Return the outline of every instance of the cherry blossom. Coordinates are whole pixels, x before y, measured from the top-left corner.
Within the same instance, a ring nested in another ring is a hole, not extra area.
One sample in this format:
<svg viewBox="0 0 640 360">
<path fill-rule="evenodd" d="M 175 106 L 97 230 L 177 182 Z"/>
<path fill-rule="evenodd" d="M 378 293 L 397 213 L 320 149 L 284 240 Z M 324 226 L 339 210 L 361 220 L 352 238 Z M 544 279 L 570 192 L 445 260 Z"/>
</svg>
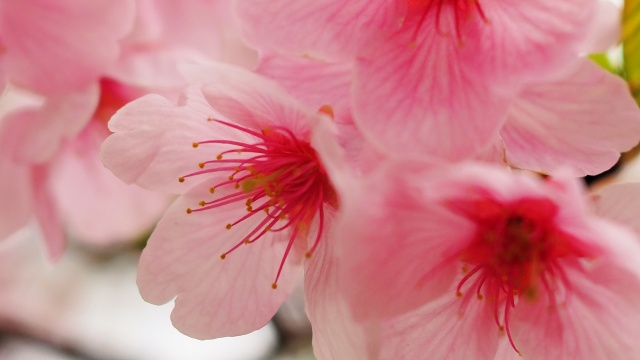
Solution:
<svg viewBox="0 0 640 360">
<path fill-rule="evenodd" d="M 345 280 L 343 289 L 350 302 L 356 320 L 378 319 L 377 334 L 370 341 L 379 341 L 379 358 L 413 359 L 427 352 L 436 358 L 494 357 L 501 341 L 509 342 L 510 352 L 500 351 L 507 359 L 519 354 L 525 358 L 630 358 L 639 351 L 632 335 L 638 332 L 640 275 L 637 259 L 640 249 L 637 236 L 626 227 L 593 214 L 590 203 L 578 181 L 565 176 L 543 180 L 524 173 L 512 174 L 494 167 L 469 164 L 435 169 L 411 163 L 388 165 L 361 185 L 361 193 L 346 198 L 343 204 L 343 256 L 348 258 L 343 273 Z"/>
<path fill-rule="evenodd" d="M 139 289 L 146 300 L 160 305 L 177 296 L 172 319 L 178 329 L 196 338 L 209 338 L 241 334 L 257 329 L 268 321 L 295 285 L 303 260 L 309 257 L 308 263 L 316 263 L 313 255 L 320 244 L 325 242 L 339 202 L 328 175 L 332 168 L 326 166 L 326 158 L 331 159 L 332 149 L 320 156 L 316 147 L 334 149 L 336 145 L 329 113 L 324 108 L 319 112 L 303 107 L 276 84 L 249 72 L 219 64 L 189 70 L 204 83 L 189 90 L 177 104 L 159 96 L 146 96 L 124 107 L 108 124 L 114 133 L 103 145 L 103 162 L 122 179 L 148 188 L 181 194 L 159 223 L 142 255 L 138 279 Z M 131 148 L 138 150 L 126 157 Z"/>
</svg>

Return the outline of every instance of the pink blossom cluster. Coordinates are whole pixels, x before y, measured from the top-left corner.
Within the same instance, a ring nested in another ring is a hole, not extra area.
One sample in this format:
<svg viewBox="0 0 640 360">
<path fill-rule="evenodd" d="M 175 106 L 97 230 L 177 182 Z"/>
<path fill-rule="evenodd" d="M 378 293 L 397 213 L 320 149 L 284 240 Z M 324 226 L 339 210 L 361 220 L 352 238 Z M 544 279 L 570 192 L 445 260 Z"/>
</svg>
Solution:
<svg viewBox="0 0 640 360">
<path fill-rule="evenodd" d="M 137 274 L 141 296 L 153 305 L 176 301 L 171 317 L 175 327 L 190 337 L 205 339 L 246 334 L 266 324 L 302 278 L 316 357 L 328 359 L 637 359 L 640 349 L 640 253 L 640 184 L 617 184 L 589 191 L 580 177 L 604 173 L 640 140 L 640 111 L 623 80 L 597 66 L 586 55 L 610 46 L 620 24 L 603 18 L 609 5 L 597 0 L 293 0 L 173 1 L 147 0 L 96 1 L 60 0 L 56 6 L 37 0 L 27 0 L 35 11 L 21 11 L 22 3 L 0 5 L 0 26 L 1 70 L 6 83 L 41 96 L 39 105 L 6 115 L 0 125 L 3 200 L 14 207 L 0 207 L 0 238 L 26 223 L 35 214 L 55 256 L 61 255 L 64 231 L 85 238 L 127 238 L 147 227 L 164 211 L 142 253 Z M 100 160 L 121 182 L 106 185 L 106 174 L 96 161 L 101 143 Z M 176 200 L 165 210 L 166 201 L 173 196 Z"/>
<path fill-rule="evenodd" d="M 104 247 L 128 242 L 148 231 L 164 212 L 172 198 L 168 196 L 123 183 L 102 165 L 99 159 L 100 146 L 110 133 L 107 127 L 108 120 L 120 107 L 134 99 L 151 92 L 174 96 L 187 84 L 176 68 L 179 62 L 229 61 L 248 66 L 254 61 L 254 51 L 240 44 L 237 32 L 230 32 L 228 26 L 229 3 L 222 1 L 197 1 L 181 5 L 166 0 L 61 0 L 53 2 L 42 0 L 4 1 L 0 4 L 0 88 L 3 92 L 0 125 L 0 238 L 5 238 L 36 219 L 45 238 L 49 254 L 54 259 L 62 255 L 68 237 L 92 246 Z M 203 21 L 194 21 L 199 13 Z M 214 22 L 204 21 L 218 17 Z"/>
</svg>

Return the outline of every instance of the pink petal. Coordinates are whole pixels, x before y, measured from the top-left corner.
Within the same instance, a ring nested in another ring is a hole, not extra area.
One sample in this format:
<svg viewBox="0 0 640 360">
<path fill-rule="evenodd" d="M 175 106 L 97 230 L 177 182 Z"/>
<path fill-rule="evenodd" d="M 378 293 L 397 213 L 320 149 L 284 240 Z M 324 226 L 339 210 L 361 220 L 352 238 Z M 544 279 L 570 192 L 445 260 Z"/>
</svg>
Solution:
<svg viewBox="0 0 640 360">
<path fill-rule="evenodd" d="M 47 167 L 40 165 L 33 168 L 31 176 L 32 187 L 34 202 L 34 212 L 44 238 L 49 257 L 53 260 L 57 260 L 61 257 L 66 246 L 65 234 L 60 217 L 59 211 L 51 195 L 51 191 L 49 184 L 50 173 Z"/>
<path fill-rule="evenodd" d="M 514 339 L 524 358 L 573 359 L 635 359 L 640 349 L 635 335 L 640 331 L 640 273 L 632 274 L 618 267 L 615 262 L 603 260 L 588 265 L 586 270 L 582 271 L 567 270 L 567 276 L 570 280 L 573 291 L 565 304 L 555 307 L 549 307 L 545 301 L 530 303 L 523 301 L 519 302 L 514 313 L 512 325 Z M 638 245 L 630 256 L 639 256 Z"/>
<path fill-rule="evenodd" d="M 637 220 L 640 215 L 640 184 L 636 183 L 621 183 L 606 186 L 600 189 L 591 195 L 594 205 L 595 214 L 601 217 L 615 222 L 619 224 L 630 228 L 640 235 L 640 222 Z"/>
<path fill-rule="evenodd" d="M 59 1 L 54 4 L 45 0 L 30 0 L 3 4 L 0 14 L 0 30 L 3 46 L 6 50 L 6 71 L 11 81 L 19 85 L 39 92 L 53 94 L 60 91 L 79 90 L 97 79 L 117 58 L 119 47 L 117 41 L 131 28 L 134 12 L 133 0 L 103 0 L 97 1 L 69 0 Z"/>
<path fill-rule="evenodd" d="M 176 328 L 188 335 L 200 339 L 238 335 L 258 329 L 268 322 L 295 285 L 299 274 L 301 253 L 293 253 L 287 258 L 276 291 L 272 287 L 286 244 L 283 233 L 271 233 L 252 244 L 241 247 L 221 260 L 220 255 L 242 241 L 257 223 L 251 220 L 244 221 L 227 231 L 225 221 L 232 222 L 247 213 L 243 204 L 231 205 L 198 213 L 187 214 L 185 210 L 189 207 L 196 208 L 201 200 L 212 196 L 208 191 L 211 184 L 207 182 L 197 186 L 176 201 L 158 224 L 141 257 L 138 276 L 138 285 L 144 299 L 155 304 L 161 304 L 177 296 L 175 309 L 172 314 L 172 320 Z M 216 179 L 209 179 L 214 184 Z"/>
<path fill-rule="evenodd" d="M 0 159 L 0 240 L 4 239 L 27 224 L 33 214 L 33 197 L 30 185 L 30 173 L 29 168 L 23 165 L 17 164 L 11 159 L 5 157 L 5 149 L 1 149 L 3 154 Z"/>
<path fill-rule="evenodd" d="M 479 1 L 488 22 L 476 21 L 468 29 L 469 41 L 463 37 L 464 44 L 462 49 L 466 55 L 465 64 L 481 78 L 491 79 L 495 82 L 516 82 L 522 80 L 530 80 L 534 81 L 569 67 L 574 63 L 586 37 L 586 30 L 591 22 L 596 10 L 596 0 L 569 0 L 560 2 L 553 0 L 526 1 L 510 0 Z"/>
<path fill-rule="evenodd" d="M 358 359 L 367 357 L 365 330 L 351 318 L 348 306 L 343 298 L 339 296 L 339 289 L 338 285 L 340 260 L 335 253 L 335 240 L 338 240 L 330 228 L 325 228 L 324 233 L 329 235 L 322 238 L 318 247 L 314 253 L 312 258 L 305 263 L 305 281 L 304 286 L 306 302 L 306 310 L 312 325 L 313 333 L 313 346 L 315 354 L 318 359 Z M 337 214 L 329 214 L 329 218 Z"/>
<path fill-rule="evenodd" d="M 350 62 L 327 62 L 304 57 L 295 57 L 270 54 L 262 56 L 255 71 L 269 78 L 274 80 L 311 109 L 319 109 L 324 105 L 331 105 L 337 122 L 351 122 L 350 105 L 350 96 L 351 74 L 353 66 Z"/>
<path fill-rule="evenodd" d="M 332 0 L 321 0 L 310 2 L 304 2 L 288 0 L 269 1 L 259 0 L 244 0 L 236 2 L 236 11 L 242 23 L 242 34 L 252 47 L 262 50 L 272 50 L 285 53 L 303 54 L 322 59 L 351 59 L 378 30 L 396 28 L 402 13 L 399 2 L 394 0 L 386 0 L 374 2 L 360 0 L 347 2 Z"/>
<path fill-rule="evenodd" d="M 262 129 L 269 126 L 284 127 L 303 138 L 309 137 L 309 119 L 314 116 L 275 82 L 259 75 L 238 67 L 221 64 L 212 64 L 201 68 L 192 67 L 189 71 L 189 77 L 207 83 L 203 87 L 203 93 L 212 108 L 234 122 L 252 129 Z"/>
<path fill-rule="evenodd" d="M 617 161 L 620 152 L 628 150 L 636 144 L 640 135 L 640 112 L 630 95 L 626 84 L 620 79 L 599 68 L 588 60 L 583 60 L 581 66 L 555 82 L 532 85 L 526 89 L 510 111 L 508 119 L 500 133 L 505 143 L 509 163 L 518 167 L 541 172 L 552 173 L 562 166 L 570 166 L 579 173 L 575 175 L 597 174 L 611 167 Z"/>
<path fill-rule="evenodd" d="M 491 359 L 495 353 L 498 345 L 498 330 L 492 317 L 493 311 L 488 302 L 480 302 L 474 299 L 467 307 L 461 309 L 461 300 L 455 296 L 455 289 L 453 288 L 443 296 L 414 311 L 401 316 L 386 319 L 383 323 L 383 327 L 381 343 L 382 350 L 381 359 L 390 359 L 407 360 L 423 358 L 425 354 L 429 354 L 429 358 L 440 359 Z"/>
<path fill-rule="evenodd" d="M 349 300 L 355 319 L 359 321 L 368 317 L 378 317 L 406 312 L 442 294 L 452 283 L 458 264 L 452 258 L 472 237 L 475 226 L 467 220 L 448 211 L 427 196 L 430 183 L 423 181 L 430 173 L 410 163 L 401 163 L 394 166 L 387 166 L 358 183 L 351 189 L 343 189 L 341 208 L 343 215 L 340 225 L 341 256 L 346 259 L 344 274 L 343 290 Z M 402 177 L 396 176 L 401 171 Z"/>
<path fill-rule="evenodd" d="M 51 180 L 52 194 L 62 213 L 69 232 L 78 239 L 96 244 L 108 245 L 115 242 L 130 241 L 151 229 L 169 204 L 168 197 L 142 189 L 134 185 L 127 185 L 117 178 L 99 162 L 100 143 L 108 136 L 105 124 L 93 122 L 74 141 L 63 147 L 51 164 Z"/>
<path fill-rule="evenodd" d="M 363 134 L 378 147 L 393 156 L 435 156 L 451 159 L 460 159 L 472 155 L 488 145 L 495 136 L 506 115 L 509 99 L 491 90 L 488 78 L 477 77 L 463 68 L 458 46 L 452 41 L 444 40 L 433 24 L 423 24 L 423 31 L 416 35 L 411 28 L 399 33 L 400 38 L 386 43 L 369 56 L 358 61 L 353 88 L 354 117 Z M 407 45 L 415 41 L 415 47 Z"/>
<path fill-rule="evenodd" d="M 102 148 L 102 161 L 114 174 L 127 183 L 135 183 L 145 188 L 169 193 L 182 193 L 188 190 L 189 186 L 178 182 L 178 178 L 199 170 L 198 163 L 210 159 L 220 152 L 216 146 L 212 145 L 205 150 L 192 148 L 192 144 L 199 141 L 224 138 L 228 139 L 245 140 L 238 131 L 230 131 L 229 128 L 207 119 L 212 118 L 219 118 L 202 97 L 199 88 L 193 88 L 187 93 L 186 98 L 176 104 L 158 95 L 149 95 L 129 103 L 113 116 L 109 124 L 110 131 L 116 132 L 104 141 Z"/>
<path fill-rule="evenodd" d="M 35 110 L 30 114 L 25 113 L 25 119 L 21 120 L 25 128 L 25 132 L 20 156 L 26 161 L 33 162 L 42 162 L 51 158 L 59 148 L 61 143 L 78 135 L 91 119 L 98 105 L 100 90 L 96 83 L 86 88 L 75 92 L 49 96 L 42 107 Z"/>
<path fill-rule="evenodd" d="M 620 39 L 621 33 L 621 8 L 608 0 L 599 0 L 597 3 L 597 8 L 593 22 L 588 28 L 588 34 L 586 42 L 582 46 L 583 52 L 590 53 L 605 52 L 617 44 Z"/>
</svg>

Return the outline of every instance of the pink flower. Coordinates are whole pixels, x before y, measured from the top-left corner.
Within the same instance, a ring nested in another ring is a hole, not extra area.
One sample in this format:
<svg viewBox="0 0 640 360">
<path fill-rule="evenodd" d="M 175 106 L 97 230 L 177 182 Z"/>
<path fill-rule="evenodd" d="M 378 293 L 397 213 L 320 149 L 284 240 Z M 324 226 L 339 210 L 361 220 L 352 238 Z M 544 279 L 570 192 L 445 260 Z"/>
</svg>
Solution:
<svg viewBox="0 0 640 360">
<path fill-rule="evenodd" d="M 637 235 L 626 228 L 590 213 L 590 204 L 577 180 L 562 178 L 542 180 L 527 174 L 513 174 L 493 167 L 468 164 L 435 170 L 409 163 L 389 165 L 359 184 L 358 191 L 341 203 L 344 223 L 340 226 L 344 257 L 348 258 L 342 272 L 345 279 L 343 288 L 356 320 L 378 319 L 371 341 L 379 341 L 379 358 L 415 359 L 426 353 L 435 358 L 494 358 L 501 339 L 509 343 L 510 352 L 501 351 L 498 358 L 510 358 L 518 353 L 526 358 L 633 358 L 640 350 L 634 336 L 640 329 L 640 247 Z"/>
<path fill-rule="evenodd" d="M 47 99 L 42 105 L 18 110 L 4 118 L 0 130 L 3 145 L 2 164 L 8 171 L 3 171 L 2 186 L 3 201 L 0 212 L 7 215 L 0 218 L 0 239 L 4 238 L 25 225 L 35 215 L 42 229 L 51 258 L 58 258 L 62 253 L 67 235 L 84 242 L 102 246 L 129 241 L 147 231 L 161 215 L 168 203 L 167 197 L 144 190 L 138 187 L 124 184 L 103 167 L 99 160 L 99 149 L 102 142 L 108 135 L 106 120 L 121 106 L 138 96 L 138 92 L 107 80 L 103 80 L 100 87 L 96 86 L 83 91 Z"/>
<path fill-rule="evenodd" d="M 591 0 L 521 2 L 512 0 L 488 1 L 451 1 L 411 0 L 349 1 L 323 0 L 315 2 L 244 0 L 236 2 L 247 40 L 257 48 L 309 55 L 323 59 L 356 60 L 352 93 L 354 118 L 363 132 L 379 149 L 425 153 L 451 159 L 462 159 L 485 147 L 496 134 L 505 117 L 512 97 L 524 82 L 546 78 L 572 65 L 585 38 L 585 28 L 591 21 L 596 2 Z"/>
<path fill-rule="evenodd" d="M 151 303 L 162 304 L 177 296 L 172 318 L 175 326 L 186 334 L 199 338 L 209 338 L 242 334 L 257 329 L 268 321 L 295 285 L 304 256 L 310 257 L 326 239 L 338 201 L 329 178 L 331 152 L 324 152 L 322 160 L 317 149 L 333 149 L 337 146 L 330 129 L 329 119 L 301 106 L 277 85 L 249 72 L 223 65 L 212 65 L 206 68 L 189 69 L 190 75 L 203 81 L 203 85 L 194 87 L 176 104 L 159 96 L 146 96 L 126 106 L 111 119 L 109 126 L 115 133 L 103 144 L 103 160 L 106 166 L 124 180 L 153 189 L 182 194 L 159 223 L 141 257 L 138 282 L 142 296 Z M 306 264 L 328 264 L 312 257 Z"/>
<path fill-rule="evenodd" d="M 132 28 L 134 13 L 134 0 L 102 0 L 89 2 L 81 0 L 63 0 L 52 3 L 46 0 L 28 0 L 26 1 L 3 1 L 0 11 L 0 66 L 2 77 L 19 86 L 43 94 L 57 95 L 61 92 L 79 91 L 96 81 L 108 68 L 114 64 L 119 54 L 119 40 Z M 0 79 L 3 85 L 5 79 Z"/>
</svg>

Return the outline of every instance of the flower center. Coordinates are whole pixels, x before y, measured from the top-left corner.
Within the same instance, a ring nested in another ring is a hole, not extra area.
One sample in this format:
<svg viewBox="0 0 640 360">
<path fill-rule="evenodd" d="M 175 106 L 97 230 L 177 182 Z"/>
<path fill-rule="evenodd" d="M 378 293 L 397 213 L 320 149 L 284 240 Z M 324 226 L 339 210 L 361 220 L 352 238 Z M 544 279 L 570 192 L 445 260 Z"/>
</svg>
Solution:
<svg viewBox="0 0 640 360">
<path fill-rule="evenodd" d="M 225 188 L 230 189 L 229 194 L 210 201 L 201 201 L 198 208 L 188 208 L 186 213 L 190 214 L 224 206 L 235 206 L 239 204 L 246 208 L 247 214 L 226 224 L 226 229 L 230 230 L 238 224 L 251 218 L 260 218 L 257 225 L 247 233 L 242 235 L 241 240 L 220 256 L 223 260 L 231 253 L 243 245 L 247 245 L 259 240 L 269 232 L 292 231 L 272 287 L 276 289 L 283 266 L 297 237 L 307 237 L 313 220 L 318 216 L 318 225 L 314 242 L 306 254 L 307 258 L 311 257 L 322 235 L 324 222 L 324 203 L 337 207 L 337 198 L 326 173 L 315 151 L 307 141 L 301 140 L 288 129 L 281 127 L 264 128 L 259 132 L 232 123 L 210 120 L 255 137 L 257 142 L 251 143 L 229 140 L 209 140 L 192 143 L 194 149 L 207 144 L 220 144 L 229 145 L 230 149 L 218 154 L 216 158 L 199 164 L 201 170 L 178 178 L 181 183 L 187 178 L 208 173 L 228 173 L 226 179 L 209 188 L 212 195 L 216 189 Z"/>
<path fill-rule="evenodd" d="M 407 0 L 407 16 L 408 20 L 414 19 L 417 23 L 416 32 L 426 23 L 432 23 L 436 30 L 439 34 L 446 37 L 454 33 L 459 43 L 462 44 L 462 25 L 467 22 L 474 20 L 478 17 L 485 23 L 489 22 L 480 3 L 480 0 Z"/>
<path fill-rule="evenodd" d="M 532 198 L 520 200 L 509 204 L 501 204 L 491 199 L 455 206 L 477 224 L 476 236 L 469 246 L 461 252 L 462 268 L 464 276 L 457 286 L 457 296 L 463 298 L 463 306 L 470 301 L 469 293 L 463 293 L 464 289 L 472 290 L 478 300 L 488 299 L 493 305 L 495 321 L 501 331 L 505 331 L 514 350 L 519 353 L 511 335 L 509 324 L 510 312 L 520 300 L 537 301 L 542 291 L 548 296 L 551 304 L 557 304 L 556 296 L 559 288 L 570 289 L 571 285 L 563 269 L 563 260 L 587 256 L 576 245 L 576 240 L 555 226 L 555 218 L 558 209 L 554 203 L 547 199 L 538 199 Z"/>
</svg>

